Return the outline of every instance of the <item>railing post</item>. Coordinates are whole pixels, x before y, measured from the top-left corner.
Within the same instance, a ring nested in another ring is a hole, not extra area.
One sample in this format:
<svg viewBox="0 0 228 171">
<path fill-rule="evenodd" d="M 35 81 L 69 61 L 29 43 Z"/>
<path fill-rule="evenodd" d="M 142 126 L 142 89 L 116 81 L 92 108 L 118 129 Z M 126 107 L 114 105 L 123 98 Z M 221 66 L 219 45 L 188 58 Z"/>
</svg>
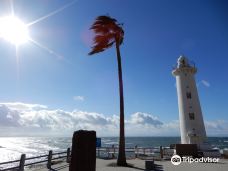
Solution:
<svg viewBox="0 0 228 171">
<path fill-rule="evenodd" d="M 110 158 L 110 152 L 109 147 L 106 147 L 106 151 L 108 154 L 108 158 Z"/>
<path fill-rule="evenodd" d="M 47 168 L 50 169 L 51 169 L 51 165 L 52 155 L 52 150 L 50 150 L 48 155 L 48 159 Z"/>
<path fill-rule="evenodd" d="M 100 148 L 99 147 L 97 148 L 98 152 L 98 159 L 100 156 Z"/>
<path fill-rule="evenodd" d="M 70 148 L 67 148 L 67 163 L 71 162 L 70 161 Z"/>
<path fill-rule="evenodd" d="M 144 155 L 147 153 L 144 151 L 146 151 L 144 147 L 143 150 Z"/>
<path fill-rule="evenodd" d="M 113 144 L 112 147 L 113 149 L 112 158 L 115 158 L 115 148 Z"/>
<path fill-rule="evenodd" d="M 20 160 L 19 167 L 19 171 L 24 171 L 24 167 L 26 155 L 24 154 L 22 154 Z"/>
<path fill-rule="evenodd" d="M 138 153 L 137 144 L 135 147 L 135 158 L 139 157 L 138 156 Z"/>
<path fill-rule="evenodd" d="M 163 157 L 163 149 L 161 145 L 160 147 L 160 152 L 161 160 Z"/>
</svg>

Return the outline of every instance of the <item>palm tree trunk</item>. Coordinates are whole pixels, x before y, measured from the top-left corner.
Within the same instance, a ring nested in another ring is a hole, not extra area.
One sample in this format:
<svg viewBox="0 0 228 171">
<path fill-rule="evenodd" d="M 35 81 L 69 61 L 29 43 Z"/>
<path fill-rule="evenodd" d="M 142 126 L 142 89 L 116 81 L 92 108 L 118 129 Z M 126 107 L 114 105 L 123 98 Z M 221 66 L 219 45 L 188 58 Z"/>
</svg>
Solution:
<svg viewBox="0 0 228 171">
<path fill-rule="evenodd" d="M 116 41 L 116 49 L 117 55 L 118 67 L 119 85 L 120 104 L 120 127 L 119 144 L 119 151 L 118 155 L 117 164 L 119 166 L 125 166 L 127 165 L 126 161 L 125 148 L 125 139 L 124 122 L 124 103 L 123 88 L 122 71 L 121 58 L 119 45 L 119 41 Z"/>
</svg>

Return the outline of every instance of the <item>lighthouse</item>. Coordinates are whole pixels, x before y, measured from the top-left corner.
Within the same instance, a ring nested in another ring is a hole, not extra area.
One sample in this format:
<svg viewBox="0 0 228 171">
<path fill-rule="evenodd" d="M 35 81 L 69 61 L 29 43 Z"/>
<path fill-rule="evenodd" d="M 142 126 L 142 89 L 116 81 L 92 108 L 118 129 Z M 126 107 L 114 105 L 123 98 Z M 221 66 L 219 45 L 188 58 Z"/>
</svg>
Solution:
<svg viewBox="0 0 228 171">
<path fill-rule="evenodd" d="M 197 72 L 197 67 L 196 69 L 195 65 L 189 63 L 188 59 L 184 56 L 180 56 L 177 61 L 177 66 L 173 69 L 172 73 L 176 78 L 176 84 L 178 100 L 179 114 L 180 129 L 181 137 L 181 143 L 184 144 L 196 144 L 199 146 L 198 147 L 204 144 L 206 140 L 206 133 L 200 103 L 196 85 L 195 78 L 194 77 Z"/>
</svg>

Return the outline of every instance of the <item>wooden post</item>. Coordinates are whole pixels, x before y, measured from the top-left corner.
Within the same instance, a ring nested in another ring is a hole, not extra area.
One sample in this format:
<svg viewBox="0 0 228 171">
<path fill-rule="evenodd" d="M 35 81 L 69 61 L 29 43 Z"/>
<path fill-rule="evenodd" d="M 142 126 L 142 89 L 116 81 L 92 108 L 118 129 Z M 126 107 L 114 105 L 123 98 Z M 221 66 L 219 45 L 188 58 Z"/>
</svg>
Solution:
<svg viewBox="0 0 228 171">
<path fill-rule="evenodd" d="M 139 157 L 138 156 L 138 153 L 137 144 L 135 147 L 135 158 Z"/>
<path fill-rule="evenodd" d="M 21 157 L 19 165 L 19 171 L 24 171 L 24 167 L 26 155 L 24 154 L 22 154 Z"/>
<path fill-rule="evenodd" d="M 65 162 L 69 163 L 70 161 L 70 148 L 67 148 L 67 161 Z"/>
<path fill-rule="evenodd" d="M 50 150 L 48 155 L 48 159 L 47 168 L 50 169 L 51 169 L 51 165 L 52 157 L 52 150 Z"/>
<path fill-rule="evenodd" d="M 145 148 L 143 148 L 143 150 L 144 156 L 146 153 L 145 152 Z"/>
<path fill-rule="evenodd" d="M 160 147 L 160 152 L 161 160 L 163 157 L 163 149 L 161 145 Z"/>
</svg>

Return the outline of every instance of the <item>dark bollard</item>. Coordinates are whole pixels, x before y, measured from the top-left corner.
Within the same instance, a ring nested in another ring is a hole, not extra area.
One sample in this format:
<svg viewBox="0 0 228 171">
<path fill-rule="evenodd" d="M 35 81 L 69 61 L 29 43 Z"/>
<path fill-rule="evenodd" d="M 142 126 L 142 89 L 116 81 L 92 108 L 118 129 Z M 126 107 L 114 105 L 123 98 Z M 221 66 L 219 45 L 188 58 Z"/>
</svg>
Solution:
<svg viewBox="0 0 228 171">
<path fill-rule="evenodd" d="M 70 164 L 69 171 L 95 171 L 96 165 L 96 132 L 94 131 L 88 131 L 81 130 L 74 132 L 74 133 L 72 141 L 72 145 L 71 160 Z"/>
</svg>

